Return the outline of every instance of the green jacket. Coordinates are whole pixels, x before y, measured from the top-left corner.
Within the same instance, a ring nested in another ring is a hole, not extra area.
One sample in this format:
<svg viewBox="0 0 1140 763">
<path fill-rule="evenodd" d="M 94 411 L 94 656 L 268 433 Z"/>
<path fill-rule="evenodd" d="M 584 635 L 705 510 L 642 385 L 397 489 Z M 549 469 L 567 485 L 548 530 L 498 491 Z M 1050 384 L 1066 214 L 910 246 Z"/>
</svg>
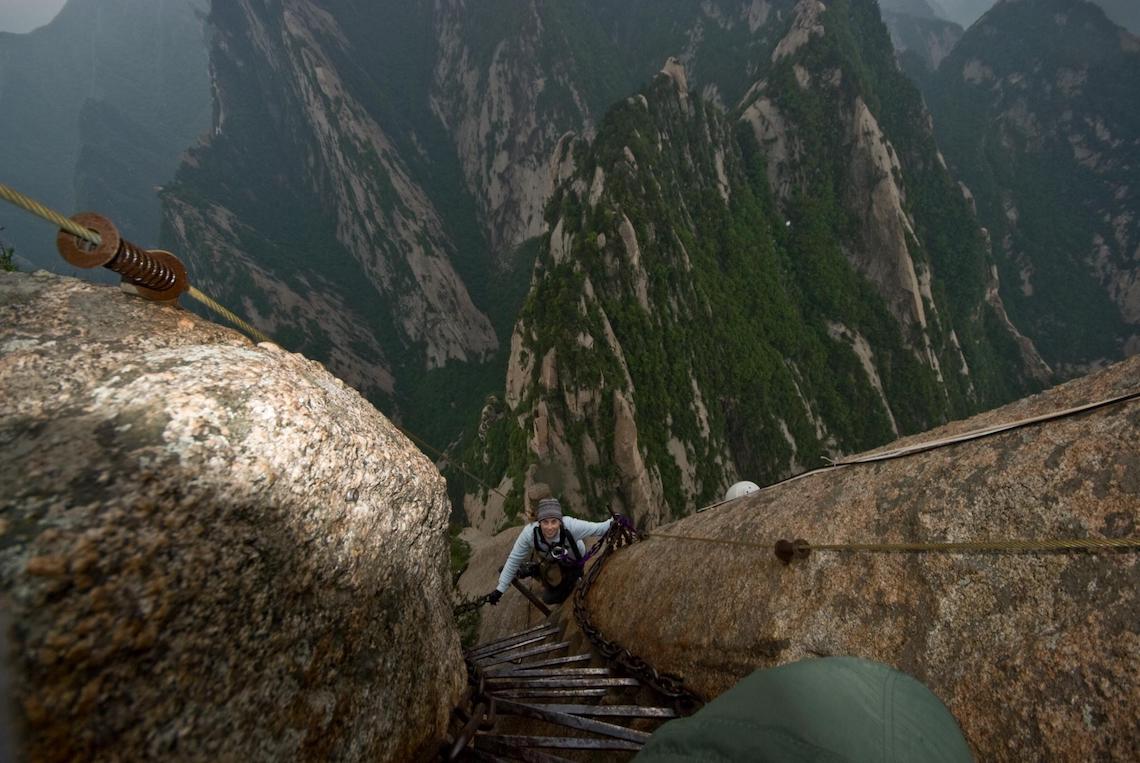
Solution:
<svg viewBox="0 0 1140 763">
<path fill-rule="evenodd" d="M 689 718 L 670 721 L 654 733 L 636 759 L 637 763 L 684 761 L 850 761 L 947 763 L 972 761 L 972 755 L 953 716 L 931 691 L 908 675 L 881 664 L 848 656 L 807 660 L 755 672 Z"/>
</svg>

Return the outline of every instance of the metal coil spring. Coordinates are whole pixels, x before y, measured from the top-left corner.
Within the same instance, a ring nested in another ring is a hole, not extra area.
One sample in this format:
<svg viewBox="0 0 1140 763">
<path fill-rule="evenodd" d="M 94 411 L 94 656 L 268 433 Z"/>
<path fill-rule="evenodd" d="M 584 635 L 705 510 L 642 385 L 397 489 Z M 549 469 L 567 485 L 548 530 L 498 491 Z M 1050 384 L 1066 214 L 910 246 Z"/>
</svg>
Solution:
<svg viewBox="0 0 1140 763">
<path fill-rule="evenodd" d="M 106 266 L 136 284 L 159 291 L 171 288 L 175 283 L 177 276 L 173 270 L 157 260 L 149 256 L 135 245 L 123 239 L 115 256 Z"/>
</svg>

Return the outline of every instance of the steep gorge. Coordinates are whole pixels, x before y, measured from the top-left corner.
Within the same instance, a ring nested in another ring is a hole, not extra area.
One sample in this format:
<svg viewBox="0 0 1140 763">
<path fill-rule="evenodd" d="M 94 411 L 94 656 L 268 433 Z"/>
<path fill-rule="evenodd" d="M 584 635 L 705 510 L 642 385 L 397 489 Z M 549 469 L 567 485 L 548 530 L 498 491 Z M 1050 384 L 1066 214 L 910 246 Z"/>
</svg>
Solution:
<svg viewBox="0 0 1140 763">
<path fill-rule="evenodd" d="M 600 512 L 611 503 L 646 518 L 683 513 L 715 496 L 739 475 L 765 481 L 1013 397 L 1048 378 L 1048 370 L 1005 316 L 986 242 L 936 149 L 921 98 L 899 72 L 876 5 L 866 0 L 771 0 L 689 3 L 534 2 L 359 4 L 246 1 L 214 7 L 210 20 L 216 110 L 213 129 L 164 194 L 170 247 L 188 252 L 200 281 L 280 341 L 323 362 L 394 416 L 437 443 L 450 442 L 496 388 L 462 459 L 509 499 L 467 484 L 468 519 L 487 528 L 517 516 L 528 484 L 555 483 L 578 511 Z M 664 78 L 629 96 L 673 55 Z"/>
<path fill-rule="evenodd" d="M 1137 190 L 1140 186 L 1140 119 L 1135 108 L 1135 84 L 1140 76 L 1140 39 L 1110 22 L 1095 4 L 1074 0 L 1025 0 L 999 3 L 967 32 L 936 73 L 920 80 L 933 113 L 939 141 L 955 174 L 967 185 L 993 244 L 1003 287 L 1001 295 L 1013 319 L 1063 377 L 1074 376 L 1140 350 L 1140 218 L 1137 214 Z"/>
<path fill-rule="evenodd" d="M 819 463 L 822 457 L 865 448 L 1002 401 L 1048 378 L 1048 370 L 1004 315 L 984 238 L 937 151 L 920 97 L 899 72 L 874 4 L 798 2 L 782 37 L 769 37 L 768 62 L 728 114 L 693 93 L 709 89 L 690 80 L 682 63 L 674 58 L 648 88 L 609 111 L 592 142 L 568 138 L 559 146 L 557 176 L 565 179 L 548 208 L 548 226 L 527 303 L 515 328 L 505 398 L 489 402 L 467 462 L 482 463 L 482 478 L 510 497 L 481 491 L 467 500 L 468 520 L 489 531 L 519 514 L 527 485 L 547 481 L 578 512 L 623 511 L 650 525 L 710 502 L 737 476 L 767 482 Z"/>
</svg>

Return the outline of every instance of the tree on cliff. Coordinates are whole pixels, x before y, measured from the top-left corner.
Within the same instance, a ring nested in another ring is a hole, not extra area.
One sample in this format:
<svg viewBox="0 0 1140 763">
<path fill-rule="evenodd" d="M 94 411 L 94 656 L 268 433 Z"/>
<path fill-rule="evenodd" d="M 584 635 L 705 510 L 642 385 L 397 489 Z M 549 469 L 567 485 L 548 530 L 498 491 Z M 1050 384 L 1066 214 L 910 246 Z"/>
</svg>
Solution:
<svg viewBox="0 0 1140 763">
<path fill-rule="evenodd" d="M 12 272 L 17 270 L 14 260 L 14 248 L 9 246 L 2 240 L 0 240 L 0 271 Z"/>
</svg>

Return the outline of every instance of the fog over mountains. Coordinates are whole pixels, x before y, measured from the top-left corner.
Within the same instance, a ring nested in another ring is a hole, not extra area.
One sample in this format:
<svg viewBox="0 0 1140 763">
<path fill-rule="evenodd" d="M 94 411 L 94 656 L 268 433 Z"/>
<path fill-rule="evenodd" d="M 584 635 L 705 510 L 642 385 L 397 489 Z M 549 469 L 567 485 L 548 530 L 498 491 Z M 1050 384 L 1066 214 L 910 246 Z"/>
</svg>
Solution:
<svg viewBox="0 0 1140 763">
<path fill-rule="evenodd" d="M 882 0 L 881 6 L 884 10 L 889 9 L 914 13 L 906 7 L 919 3 L 926 5 L 939 17 L 952 21 L 964 27 L 970 26 L 995 5 L 994 0 L 915 0 Z M 1124 27 L 1135 33 L 1140 33 L 1140 4 L 1132 0 L 1089 0 L 1101 8 L 1112 22 Z M 1018 2 L 1022 0 L 999 0 L 999 2 Z"/>
<path fill-rule="evenodd" d="M 209 128 L 211 105 L 205 23 L 209 0 L 70 0 L 49 24 L 27 34 L 0 33 L 0 108 L 3 114 L 0 145 L 0 172 L 4 181 L 53 208 L 69 213 L 94 208 L 114 218 L 125 234 L 141 245 L 156 246 L 161 216 L 156 187 L 171 179 L 183 155 Z M 0 212 L 4 238 L 30 266 L 64 270 L 55 249 L 52 226 L 8 207 Z"/>
</svg>

